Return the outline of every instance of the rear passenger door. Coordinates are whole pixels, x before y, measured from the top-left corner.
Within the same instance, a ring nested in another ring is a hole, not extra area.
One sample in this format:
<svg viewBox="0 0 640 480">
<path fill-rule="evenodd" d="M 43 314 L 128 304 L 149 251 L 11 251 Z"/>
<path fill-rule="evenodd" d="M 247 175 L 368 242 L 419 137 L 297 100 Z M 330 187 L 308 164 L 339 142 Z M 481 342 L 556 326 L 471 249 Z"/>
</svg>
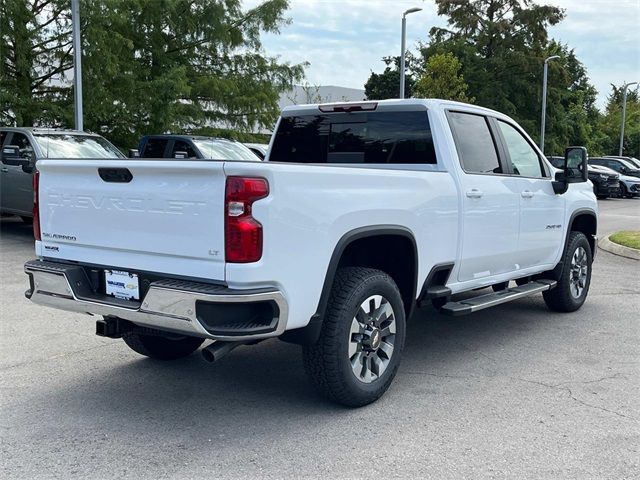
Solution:
<svg viewBox="0 0 640 480">
<path fill-rule="evenodd" d="M 33 197 L 32 174 L 24 172 L 21 166 L 16 166 L 1 164 L 0 173 L 2 176 L 2 190 L 0 196 L 0 200 L 2 203 L 2 209 L 20 215 L 32 216 Z M 18 146 L 20 150 L 19 154 L 21 158 L 27 158 L 35 160 L 35 152 L 33 147 L 27 136 L 21 133 L 16 132 L 12 133 L 10 132 L 5 141 L 6 145 Z"/>
<path fill-rule="evenodd" d="M 508 183 L 517 196 L 519 203 L 519 232 L 515 259 L 517 269 L 547 265 L 553 262 L 563 244 L 563 233 L 567 227 L 564 223 L 565 199 L 564 195 L 556 195 L 553 189 L 551 174 L 545 167 L 541 157 L 530 141 L 517 126 L 508 122 L 495 119 L 494 123 L 497 134 L 503 144 L 503 149 L 510 177 Z"/>
<path fill-rule="evenodd" d="M 457 281 L 463 282 L 477 280 L 513 271 L 515 267 L 514 253 L 517 246 L 519 205 L 517 197 L 505 181 L 508 177 L 505 172 L 498 153 L 497 143 L 491 130 L 487 117 L 473 113 L 449 111 L 447 115 L 454 137 L 462 171 L 460 178 L 463 210 L 462 227 L 462 249 Z"/>
</svg>

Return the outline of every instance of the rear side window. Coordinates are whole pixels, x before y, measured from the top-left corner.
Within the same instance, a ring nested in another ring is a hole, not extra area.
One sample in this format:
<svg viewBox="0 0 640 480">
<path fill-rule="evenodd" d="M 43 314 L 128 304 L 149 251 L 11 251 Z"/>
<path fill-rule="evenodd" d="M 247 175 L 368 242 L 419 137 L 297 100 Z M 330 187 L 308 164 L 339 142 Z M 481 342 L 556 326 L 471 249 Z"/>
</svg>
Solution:
<svg viewBox="0 0 640 480">
<path fill-rule="evenodd" d="M 163 158 L 164 154 L 168 141 L 167 139 L 159 138 L 149 138 L 146 143 L 143 152 L 141 153 L 141 157 L 148 158 Z"/>
<path fill-rule="evenodd" d="M 499 173 L 503 173 L 498 157 L 494 141 L 488 125 L 487 120 L 484 116 L 472 114 L 456 112 L 449 112 L 448 115 L 449 122 L 453 132 L 456 145 L 463 169 L 468 173 L 480 173 L 484 174 Z"/>
<path fill-rule="evenodd" d="M 277 130 L 270 156 L 271 162 L 370 164 L 433 164 L 437 163 L 427 112 L 422 110 L 413 112 L 373 112 L 339 113 L 303 116 L 283 117 Z"/>
<path fill-rule="evenodd" d="M 2 146 L 7 135 L 7 132 L 0 132 L 0 147 Z"/>
</svg>

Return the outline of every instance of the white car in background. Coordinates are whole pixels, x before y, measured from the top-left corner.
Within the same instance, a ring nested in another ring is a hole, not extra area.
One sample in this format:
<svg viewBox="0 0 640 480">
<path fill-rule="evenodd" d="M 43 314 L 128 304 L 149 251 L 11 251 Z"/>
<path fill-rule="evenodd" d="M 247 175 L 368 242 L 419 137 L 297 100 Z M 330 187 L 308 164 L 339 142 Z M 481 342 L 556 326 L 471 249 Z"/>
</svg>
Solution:
<svg viewBox="0 0 640 480">
<path fill-rule="evenodd" d="M 602 173 L 619 175 L 620 188 L 619 195 L 622 198 L 628 197 L 631 198 L 640 196 L 640 178 L 626 175 L 615 171 L 612 169 L 603 166 L 590 164 L 588 168 L 590 170 Z"/>
<path fill-rule="evenodd" d="M 243 144 L 248 148 L 263 161 L 266 156 L 268 151 L 269 144 L 247 143 Z"/>
</svg>

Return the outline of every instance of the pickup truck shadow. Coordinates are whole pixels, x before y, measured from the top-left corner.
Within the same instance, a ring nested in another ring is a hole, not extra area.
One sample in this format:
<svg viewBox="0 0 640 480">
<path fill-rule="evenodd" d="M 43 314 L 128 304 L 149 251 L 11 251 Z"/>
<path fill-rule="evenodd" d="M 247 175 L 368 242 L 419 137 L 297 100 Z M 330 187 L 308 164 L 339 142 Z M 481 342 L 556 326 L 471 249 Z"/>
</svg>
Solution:
<svg viewBox="0 0 640 480">
<path fill-rule="evenodd" d="M 409 324 L 409 333 L 402 364 L 391 390 L 380 400 L 362 410 L 352 410 L 331 404 L 317 396 L 306 379 L 302 366 L 299 347 L 271 339 L 255 346 L 240 347 L 216 364 L 207 364 L 197 353 L 186 359 L 173 362 L 161 362 L 134 356 L 122 342 L 97 349 L 91 360 L 94 367 L 80 371 L 72 380 L 46 390 L 46 398 L 32 399 L 66 418 L 74 418 L 86 428 L 94 428 L 106 435 L 120 436 L 123 429 L 138 431 L 151 438 L 172 432 L 177 437 L 187 428 L 189 436 L 211 442 L 210 447 L 241 443 L 247 435 L 280 435 L 300 431 L 312 436 L 325 423 L 363 417 L 363 412 L 380 414 L 389 409 L 401 411 L 419 395 L 422 401 L 429 401 L 430 385 L 435 381 L 444 382 L 433 377 L 457 377 L 463 372 L 472 374 L 478 370 L 509 369 L 509 359 L 494 360 L 492 351 L 503 349 L 521 341 L 523 336 L 537 335 L 555 320 L 548 315 L 541 299 L 535 298 L 496 308 L 467 317 L 455 318 L 441 316 L 429 307 L 419 311 Z M 106 364 L 99 361 L 109 356 Z"/>
</svg>

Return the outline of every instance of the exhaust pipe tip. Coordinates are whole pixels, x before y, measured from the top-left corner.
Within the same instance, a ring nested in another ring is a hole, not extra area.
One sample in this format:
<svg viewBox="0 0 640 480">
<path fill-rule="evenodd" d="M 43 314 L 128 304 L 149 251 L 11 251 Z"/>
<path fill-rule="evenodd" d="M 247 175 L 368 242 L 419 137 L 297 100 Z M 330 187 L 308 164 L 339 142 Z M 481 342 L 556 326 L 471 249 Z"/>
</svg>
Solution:
<svg viewBox="0 0 640 480">
<path fill-rule="evenodd" d="M 201 353 L 205 361 L 212 363 L 218 361 L 239 346 L 244 344 L 244 342 L 215 341 L 203 349 L 202 349 Z"/>
<path fill-rule="evenodd" d="M 203 357 L 206 362 L 212 363 L 216 361 L 215 355 L 211 352 L 209 348 L 204 348 L 201 352 Z"/>
</svg>

